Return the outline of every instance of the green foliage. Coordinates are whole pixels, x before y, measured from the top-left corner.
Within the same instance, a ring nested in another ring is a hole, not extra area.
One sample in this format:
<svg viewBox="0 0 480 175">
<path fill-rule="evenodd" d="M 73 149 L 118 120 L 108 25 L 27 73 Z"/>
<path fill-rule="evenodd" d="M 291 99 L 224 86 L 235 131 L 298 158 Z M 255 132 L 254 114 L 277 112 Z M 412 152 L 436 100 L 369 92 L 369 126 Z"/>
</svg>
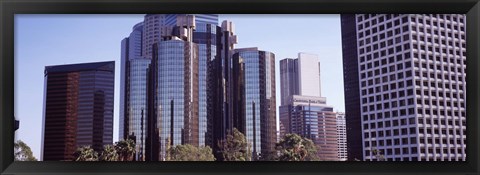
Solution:
<svg viewBox="0 0 480 175">
<path fill-rule="evenodd" d="M 83 146 L 78 148 L 74 154 L 74 160 L 77 161 L 132 161 L 134 160 L 135 150 L 135 143 L 132 139 L 128 139 L 126 140 L 122 140 L 118 142 L 114 145 L 105 145 L 100 155 L 94 150 L 89 146 Z"/>
<path fill-rule="evenodd" d="M 260 154 L 259 160 L 262 161 L 278 161 L 279 159 L 278 151 L 274 150 L 276 151 L 273 151 L 267 152 Z"/>
<path fill-rule="evenodd" d="M 211 148 L 207 146 L 205 148 L 204 146 L 198 147 L 188 144 L 184 145 L 178 145 L 169 149 L 170 160 L 173 161 L 215 161 L 215 159 Z"/>
<path fill-rule="evenodd" d="M 89 146 L 83 146 L 79 148 L 78 148 L 74 154 L 75 160 L 76 161 L 98 161 L 98 153 L 93 149 Z"/>
<path fill-rule="evenodd" d="M 235 128 L 233 130 L 233 135 L 230 131 L 227 136 L 226 140 L 221 141 L 218 145 L 220 147 L 223 157 L 224 161 L 251 161 L 252 154 L 251 151 L 251 145 L 248 144 L 245 136 L 239 131 Z"/>
<path fill-rule="evenodd" d="M 127 140 L 122 140 L 116 143 L 114 147 L 115 147 L 116 152 L 117 152 L 119 157 L 119 161 L 133 161 L 135 156 L 135 143 L 134 141 L 130 139 L 125 139 Z"/>
<path fill-rule="evenodd" d="M 302 138 L 302 137 L 296 134 L 286 134 L 276 145 L 276 150 L 280 152 L 279 153 L 278 160 L 283 161 L 316 161 L 320 160 L 317 154 L 318 149 L 315 145 L 312 140 L 306 138 Z"/>
<path fill-rule="evenodd" d="M 106 145 L 105 147 L 104 145 L 104 150 L 102 152 L 100 156 L 100 160 L 103 161 L 117 161 L 119 160 L 119 156 L 114 146 L 112 145 Z"/>
<path fill-rule="evenodd" d="M 377 161 L 386 161 L 385 157 L 384 156 L 381 152 L 381 151 L 376 148 L 373 148 L 372 151 L 373 155 L 376 157 Z"/>
<path fill-rule="evenodd" d="M 33 152 L 32 152 L 30 147 L 27 144 L 20 140 L 19 140 L 14 143 L 14 160 L 17 161 L 37 161 L 37 159 L 33 156 Z"/>
</svg>

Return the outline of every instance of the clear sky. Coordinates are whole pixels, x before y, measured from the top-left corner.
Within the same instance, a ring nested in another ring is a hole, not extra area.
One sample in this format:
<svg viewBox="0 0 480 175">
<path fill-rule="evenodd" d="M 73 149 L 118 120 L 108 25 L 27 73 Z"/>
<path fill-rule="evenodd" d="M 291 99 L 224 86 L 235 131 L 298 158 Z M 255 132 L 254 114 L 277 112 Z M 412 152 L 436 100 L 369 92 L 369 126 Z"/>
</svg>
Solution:
<svg viewBox="0 0 480 175">
<path fill-rule="evenodd" d="M 143 20 L 143 15 L 31 15 L 23 14 L 15 16 L 15 88 L 14 101 L 16 118 L 20 120 L 20 128 L 16 132 L 16 139 L 22 140 L 30 146 L 36 158 L 40 158 L 41 150 L 44 85 L 44 66 L 105 61 L 115 61 L 115 70 L 114 141 L 118 141 L 120 65 L 120 41 L 129 35 L 134 25 Z M 321 63 L 321 74 L 322 96 L 327 97 L 327 104 L 333 106 L 336 111 L 344 112 L 343 75 L 342 67 L 340 21 L 339 15 L 220 15 L 220 21 L 229 20 L 233 22 L 238 40 L 237 48 L 248 47 L 257 47 L 261 50 L 273 52 L 276 57 L 276 69 L 277 107 L 280 103 L 279 68 L 278 61 L 285 58 L 296 58 L 299 51 L 317 54 Z"/>
</svg>

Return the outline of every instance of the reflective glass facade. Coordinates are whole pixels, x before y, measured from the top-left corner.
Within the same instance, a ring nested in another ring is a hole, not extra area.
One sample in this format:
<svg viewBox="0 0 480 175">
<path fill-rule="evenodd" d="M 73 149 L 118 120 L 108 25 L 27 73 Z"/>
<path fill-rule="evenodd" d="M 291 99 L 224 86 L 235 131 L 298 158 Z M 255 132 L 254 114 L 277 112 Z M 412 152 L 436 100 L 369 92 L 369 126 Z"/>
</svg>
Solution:
<svg viewBox="0 0 480 175">
<path fill-rule="evenodd" d="M 197 23 L 193 36 L 194 43 L 196 43 L 198 47 L 198 52 L 199 60 L 198 64 L 199 76 L 199 110 L 199 145 L 206 145 L 207 139 L 209 136 L 208 130 L 207 115 L 207 88 L 208 80 L 207 82 L 208 66 L 208 62 L 214 60 L 217 52 L 217 26 L 212 24 Z"/>
<path fill-rule="evenodd" d="M 130 132 L 128 131 L 129 129 L 128 119 L 129 113 L 128 107 L 130 102 L 129 97 L 130 97 L 129 86 L 130 82 L 128 81 L 130 74 L 130 64 L 129 60 L 138 59 L 142 59 L 142 43 L 143 27 L 143 22 L 140 22 L 133 27 L 132 31 L 128 37 L 123 39 L 121 43 L 121 61 L 120 66 L 121 64 L 120 72 L 121 70 L 120 93 L 120 100 L 119 113 L 120 117 L 119 124 L 119 139 L 123 139 L 127 137 Z"/>
<path fill-rule="evenodd" d="M 145 142 L 147 131 L 147 119 L 146 115 L 147 111 L 147 105 L 146 107 L 147 99 L 146 100 L 147 93 L 146 87 L 147 81 L 147 69 L 150 63 L 151 59 L 134 59 L 129 61 L 129 90 L 128 117 L 128 135 L 135 136 L 136 140 L 137 160 L 143 160 L 145 152 Z"/>
<path fill-rule="evenodd" d="M 248 142 L 252 144 L 254 154 L 265 153 L 273 150 L 276 140 L 276 112 L 275 89 L 275 66 L 274 62 L 275 58 L 273 53 L 251 49 L 238 50 L 233 56 L 232 63 L 233 72 L 232 79 L 232 86 L 238 86 L 232 90 L 232 98 L 234 102 L 233 109 L 233 119 L 234 127 L 238 128 L 241 132 L 245 134 Z"/>
<path fill-rule="evenodd" d="M 114 61 L 111 62 L 105 62 L 52 66 L 45 67 L 45 104 L 43 146 L 43 160 L 47 161 L 54 160 L 72 160 L 75 151 L 78 146 L 91 145 L 93 149 L 98 151 L 102 150 L 104 145 L 113 143 L 113 112 L 114 90 Z"/>
<path fill-rule="evenodd" d="M 158 111 L 160 134 L 161 148 L 163 154 L 167 147 L 167 139 L 172 145 L 185 144 L 199 145 L 199 113 L 198 106 L 199 92 L 198 53 L 198 46 L 191 42 L 179 40 L 160 41 L 158 49 L 158 95 L 156 100 L 158 105 Z"/>
</svg>

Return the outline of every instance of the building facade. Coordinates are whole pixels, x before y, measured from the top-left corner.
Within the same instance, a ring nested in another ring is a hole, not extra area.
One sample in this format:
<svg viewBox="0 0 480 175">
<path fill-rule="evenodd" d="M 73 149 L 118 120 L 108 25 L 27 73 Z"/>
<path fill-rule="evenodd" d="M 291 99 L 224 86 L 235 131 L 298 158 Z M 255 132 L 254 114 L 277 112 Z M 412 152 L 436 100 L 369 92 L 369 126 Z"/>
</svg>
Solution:
<svg viewBox="0 0 480 175">
<path fill-rule="evenodd" d="M 276 128 L 276 124 L 275 69 L 275 56 L 272 52 L 262 51 L 255 48 L 247 48 L 245 49 L 236 49 L 232 59 L 232 80 L 231 98 L 233 102 L 232 109 L 232 125 L 245 135 L 248 142 L 252 144 L 254 158 L 258 156 L 260 153 L 267 154 L 274 150 L 275 144 L 277 139 Z"/>
<path fill-rule="evenodd" d="M 293 59 L 289 58 L 284 59 L 280 61 L 280 77 L 283 82 L 281 84 L 281 101 L 282 105 L 287 104 L 286 102 L 291 95 L 298 95 L 315 96 L 320 97 L 321 95 L 320 63 L 319 63 L 317 55 L 308 53 L 298 53 L 298 58 Z"/>
<path fill-rule="evenodd" d="M 346 118 L 345 113 L 339 112 L 336 113 L 337 125 L 337 130 L 338 150 L 338 157 L 339 161 L 347 161 L 348 156 L 347 147 L 347 141 L 346 122 Z"/>
<path fill-rule="evenodd" d="M 337 123 L 337 118 L 336 114 L 333 110 L 333 107 L 326 105 L 326 98 L 322 97 L 292 95 L 287 102 L 290 105 L 284 105 L 280 106 L 280 121 L 285 127 L 285 131 L 280 131 L 283 133 L 294 133 L 311 140 L 314 142 L 318 149 L 317 153 L 320 159 L 324 161 L 338 161 L 339 159 Z"/>
<path fill-rule="evenodd" d="M 77 148 L 81 146 L 90 146 L 97 151 L 103 150 L 103 145 L 112 144 L 113 138 L 113 114 L 114 92 L 114 61 L 109 62 L 104 62 L 51 66 L 45 67 L 45 81 L 44 116 L 43 120 L 44 126 L 42 144 L 42 160 L 46 161 L 57 160 L 73 160 L 73 155 Z"/>
<path fill-rule="evenodd" d="M 346 115 L 347 139 L 348 139 L 347 146 L 348 161 L 363 160 L 363 146 L 361 127 L 360 95 L 359 84 L 358 61 L 357 42 L 356 19 L 354 14 L 341 14 L 342 51 L 344 91 L 345 111 Z"/>
<path fill-rule="evenodd" d="M 143 27 L 143 22 L 139 22 L 133 27 L 129 37 L 124 38 L 121 43 L 120 74 L 120 92 L 119 119 L 119 138 L 123 139 L 127 138 L 130 133 L 129 130 L 133 130 L 132 126 L 129 123 L 130 118 L 135 118 L 130 116 L 129 111 L 130 84 L 129 77 L 131 73 L 129 70 L 131 66 L 129 61 L 136 59 L 142 59 L 142 43 Z M 141 92 L 139 92 L 131 92 L 137 94 Z M 137 65 L 133 67 L 138 67 Z M 138 75 L 138 69 L 137 72 Z"/>
<path fill-rule="evenodd" d="M 356 60 L 358 67 L 359 93 L 358 98 L 360 105 L 361 130 L 355 131 L 362 133 L 363 160 L 374 161 L 379 159 L 371 152 L 375 149 L 384 154 L 385 159 L 391 161 L 466 161 L 466 114 L 465 109 L 466 91 L 465 70 L 466 66 L 465 21 L 465 15 L 450 14 L 435 14 L 419 15 L 415 14 L 399 15 L 362 14 L 354 16 L 350 21 L 355 23 L 356 40 L 348 41 L 357 43 L 356 49 L 358 54 Z M 347 107 L 347 127 L 350 114 Z M 349 42 L 344 45 L 354 45 Z"/>
</svg>

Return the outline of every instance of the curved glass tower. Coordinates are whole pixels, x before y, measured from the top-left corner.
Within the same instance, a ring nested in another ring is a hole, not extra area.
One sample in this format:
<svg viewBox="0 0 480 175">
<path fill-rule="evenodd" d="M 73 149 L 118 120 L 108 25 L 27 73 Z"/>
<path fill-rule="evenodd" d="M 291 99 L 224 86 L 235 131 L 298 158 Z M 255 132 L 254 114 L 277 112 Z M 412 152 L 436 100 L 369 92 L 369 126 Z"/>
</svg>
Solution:
<svg viewBox="0 0 480 175">
<path fill-rule="evenodd" d="M 248 141 L 252 146 L 253 157 L 255 160 L 260 153 L 267 154 L 274 150 L 276 139 L 276 108 L 275 85 L 275 56 L 272 52 L 256 50 L 258 48 L 248 48 L 244 49 L 236 49 L 232 59 L 232 100 L 237 105 L 233 105 L 233 126 L 246 135 Z"/>
</svg>

